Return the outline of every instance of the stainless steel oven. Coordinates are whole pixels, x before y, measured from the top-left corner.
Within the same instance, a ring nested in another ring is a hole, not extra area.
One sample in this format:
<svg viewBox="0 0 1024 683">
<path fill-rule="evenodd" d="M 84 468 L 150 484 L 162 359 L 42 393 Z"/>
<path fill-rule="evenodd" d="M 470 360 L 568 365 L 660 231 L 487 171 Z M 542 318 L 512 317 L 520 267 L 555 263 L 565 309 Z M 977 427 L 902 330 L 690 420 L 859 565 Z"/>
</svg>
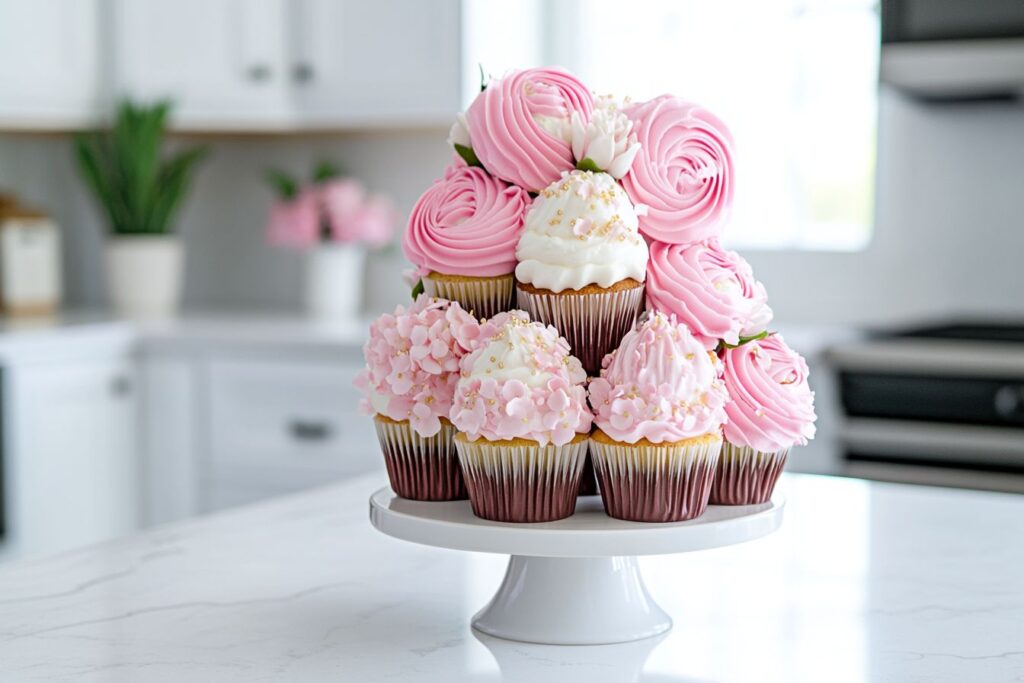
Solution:
<svg viewBox="0 0 1024 683">
<path fill-rule="evenodd" d="M 1024 491 L 1024 324 L 950 323 L 879 335 L 831 349 L 827 355 L 836 371 L 844 421 L 840 436 L 846 472 L 862 476 L 984 488 Z"/>
</svg>

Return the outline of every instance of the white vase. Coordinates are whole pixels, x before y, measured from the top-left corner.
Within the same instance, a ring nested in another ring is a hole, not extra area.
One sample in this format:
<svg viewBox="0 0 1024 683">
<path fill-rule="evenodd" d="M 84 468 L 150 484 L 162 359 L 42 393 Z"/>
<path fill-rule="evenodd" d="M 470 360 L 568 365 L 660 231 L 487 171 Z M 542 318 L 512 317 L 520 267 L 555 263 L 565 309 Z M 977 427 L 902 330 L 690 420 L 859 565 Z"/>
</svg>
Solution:
<svg viewBox="0 0 1024 683">
<path fill-rule="evenodd" d="M 174 313 L 180 302 L 184 251 L 179 237 L 171 235 L 138 235 L 112 237 L 107 241 L 106 254 L 108 289 L 111 302 L 118 313 L 127 317 L 140 318 L 166 317 Z"/>
<path fill-rule="evenodd" d="M 308 258 L 306 288 L 306 302 L 308 313 L 317 318 L 331 320 L 355 320 L 361 312 L 366 251 L 361 245 L 328 243 L 318 245 L 310 250 Z"/>
</svg>

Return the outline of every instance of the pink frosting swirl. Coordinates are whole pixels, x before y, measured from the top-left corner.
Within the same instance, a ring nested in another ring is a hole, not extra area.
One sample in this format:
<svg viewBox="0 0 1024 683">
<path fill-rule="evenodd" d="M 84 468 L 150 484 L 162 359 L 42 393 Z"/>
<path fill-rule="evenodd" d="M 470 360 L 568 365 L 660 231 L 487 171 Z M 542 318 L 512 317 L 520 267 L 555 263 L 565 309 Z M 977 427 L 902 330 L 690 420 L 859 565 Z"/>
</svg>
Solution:
<svg viewBox="0 0 1024 683">
<path fill-rule="evenodd" d="M 731 133 L 715 115 L 700 106 L 670 95 L 663 95 L 648 102 L 630 107 L 625 112 L 634 122 L 633 129 L 641 146 L 630 170 L 622 179 L 621 183 L 634 203 L 646 205 L 649 211 L 640 221 L 640 231 L 651 238 L 670 243 L 691 243 L 718 235 L 731 209 L 734 194 L 733 143 Z"/>
<path fill-rule="evenodd" d="M 767 294 L 763 285 L 755 279 L 750 264 L 734 251 L 723 249 L 716 240 L 688 245 L 677 245 L 654 241 L 649 244 L 649 260 L 647 270 L 647 308 L 674 314 L 707 349 L 714 349 L 721 339 L 732 345 L 739 343 L 740 337 L 750 337 L 765 331 L 772 318 L 772 312 L 767 303 Z"/>
<path fill-rule="evenodd" d="M 502 317 L 503 324 L 489 340 L 463 359 L 462 369 L 450 415 L 454 425 L 472 440 L 479 438 L 494 441 L 522 438 L 545 444 L 565 445 L 579 433 L 589 433 L 592 417 L 587 406 L 585 385 L 586 375 L 577 359 L 570 355 L 568 344 L 553 327 L 530 321 L 523 311 L 515 311 Z"/>
<path fill-rule="evenodd" d="M 737 348 L 727 349 L 724 354 L 724 380 L 730 399 L 725 409 L 729 419 L 724 429 L 725 439 L 738 446 L 747 446 L 764 453 L 773 453 L 797 444 L 804 444 L 815 435 L 813 393 L 808 386 L 808 368 L 804 359 L 787 346 L 780 335 L 774 334 L 764 339 L 751 342 Z"/>
<path fill-rule="evenodd" d="M 591 380 L 589 388 L 590 403 L 594 410 L 596 426 L 617 442 L 634 443 L 644 438 L 654 443 L 673 442 L 712 433 L 718 433 L 725 418 L 726 391 L 719 377 L 718 363 L 675 317 L 655 312 L 640 323 L 624 337 L 618 349 L 604 359 L 605 367 L 600 377 Z"/>
<path fill-rule="evenodd" d="M 407 310 L 399 305 L 392 314 L 381 315 L 370 326 L 369 338 L 363 348 L 367 367 L 356 376 L 355 385 L 365 394 L 359 409 L 366 414 L 380 414 L 395 420 L 409 420 L 414 431 L 425 437 L 434 436 L 441 428 L 440 418 L 447 418 L 451 407 L 461 359 L 476 346 L 481 332 L 479 323 L 456 303 L 421 295 Z"/>
<path fill-rule="evenodd" d="M 576 112 L 584 125 L 589 121 L 593 107 L 593 98 L 589 89 L 573 75 L 561 68 L 536 68 L 513 72 L 498 81 L 493 81 L 477 97 L 466 112 L 472 148 L 478 159 L 490 173 L 531 191 L 539 191 L 560 178 L 562 172 L 576 167 L 571 146 L 572 133 L 571 116 Z"/>
<path fill-rule="evenodd" d="M 482 168 L 453 165 L 419 199 L 412 210 L 403 240 L 403 249 L 407 258 L 418 267 L 444 274 L 474 276 L 498 276 L 512 273 L 516 265 L 515 249 L 523 227 L 524 214 L 531 201 L 527 192 L 518 187 L 509 185 L 489 175 Z"/>
</svg>

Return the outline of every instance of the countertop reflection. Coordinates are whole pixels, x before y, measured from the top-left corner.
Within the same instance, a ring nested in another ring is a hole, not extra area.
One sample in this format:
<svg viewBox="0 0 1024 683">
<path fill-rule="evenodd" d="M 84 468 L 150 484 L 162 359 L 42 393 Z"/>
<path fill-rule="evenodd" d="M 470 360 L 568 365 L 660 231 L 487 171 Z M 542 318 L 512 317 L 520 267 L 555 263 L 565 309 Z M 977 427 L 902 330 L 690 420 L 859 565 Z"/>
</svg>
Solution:
<svg viewBox="0 0 1024 683">
<path fill-rule="evenodd" d="M 376 475 L 45 559 L 0 566 L 0 679 L 157 680 L 531 681 L 760 681 L 1024 681 L 1024 497 L 789 474 L 782 482 L 789 502 L 781 531 L 744 545 L 694 553 L 640 559 L 649 590 L 675 620 L 674 630 L 659 638 L 614 646 L 560 647 L 515 643 L 472 633 L 467 621 L 499 585 L 506 557 L 442 550 L 398 541 L 375 532 L 366 520 L 367 496 L 384 483 Z"/>
</svg>

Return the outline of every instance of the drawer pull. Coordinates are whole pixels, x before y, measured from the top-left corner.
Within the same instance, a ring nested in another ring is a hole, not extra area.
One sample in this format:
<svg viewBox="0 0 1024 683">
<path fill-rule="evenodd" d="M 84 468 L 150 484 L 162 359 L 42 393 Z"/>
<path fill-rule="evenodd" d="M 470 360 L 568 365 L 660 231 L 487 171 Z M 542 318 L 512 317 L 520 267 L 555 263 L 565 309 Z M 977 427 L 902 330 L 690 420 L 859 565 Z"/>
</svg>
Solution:
<svg viewBox="0 0 1024 683">
<path fill-rule="evenodd" d="M 289 431 L 293 438 L 297 440 L 309 442 L 324 441 L 331 438 L 333 430 L 329 423 L 320 421 L 304 420 L 299 419 L 293 420 L 289 423 Z"/>
</svg>

